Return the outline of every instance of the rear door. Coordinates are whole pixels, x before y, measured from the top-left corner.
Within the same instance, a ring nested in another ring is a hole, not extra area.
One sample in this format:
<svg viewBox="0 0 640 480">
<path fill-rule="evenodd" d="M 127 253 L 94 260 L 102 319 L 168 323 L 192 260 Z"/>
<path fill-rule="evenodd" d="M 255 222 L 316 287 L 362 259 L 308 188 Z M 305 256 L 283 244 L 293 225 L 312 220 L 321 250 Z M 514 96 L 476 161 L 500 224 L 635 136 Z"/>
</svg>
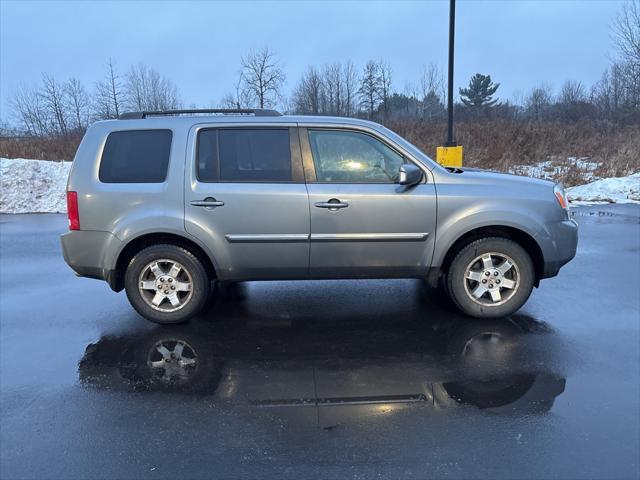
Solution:
<svg viewBox="0 0 640 480">
<path fill-rule="evenodd" d="M 234 280 L 269 278 L 302 278 L 308 275 L 309 245 L 308 241 L 310 224 L 307 189 L 304 183 L 297 129 L 292 126 L 270 125 L 194 127 L 190 135 L 185 191 L 185 229 L 203 241 L 213 255 L 218 275 L 223 279 Z"/>
<path fill-rule="evenodd" d="M 422 183 L 409 188 L 398 184 L 399 166 L 412 160 L 395 145 L 372 132 L 347 129 L 309 127 L 300 129 L 311 215 L 310 275 L 314 277 L 334 277 L 417 276 L 424 275 L 431 262 L 436 222 L 436 195 L 435 188 L 427 169 L 423 167 L 424 175 Z"/>
</svg>

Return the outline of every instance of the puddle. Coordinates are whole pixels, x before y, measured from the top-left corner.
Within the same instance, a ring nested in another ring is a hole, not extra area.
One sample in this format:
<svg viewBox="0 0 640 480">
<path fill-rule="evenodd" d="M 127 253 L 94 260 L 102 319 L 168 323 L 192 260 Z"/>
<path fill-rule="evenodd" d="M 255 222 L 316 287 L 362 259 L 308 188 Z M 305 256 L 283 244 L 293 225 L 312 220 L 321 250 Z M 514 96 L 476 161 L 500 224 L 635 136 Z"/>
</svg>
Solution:
<svg viewBox="0 0 640 480">
<path fill-rule="evenodd" d="M 571 218 L 577 219 L 580 218 L 591 218 L 597 221 L 609 221 L 625 223 L 640 223 L 640 209 L 638 205 L 632 204 L 617 204 L 605 206 L 601 205 L 573 207 L 570 212 Z"/>
</svg>

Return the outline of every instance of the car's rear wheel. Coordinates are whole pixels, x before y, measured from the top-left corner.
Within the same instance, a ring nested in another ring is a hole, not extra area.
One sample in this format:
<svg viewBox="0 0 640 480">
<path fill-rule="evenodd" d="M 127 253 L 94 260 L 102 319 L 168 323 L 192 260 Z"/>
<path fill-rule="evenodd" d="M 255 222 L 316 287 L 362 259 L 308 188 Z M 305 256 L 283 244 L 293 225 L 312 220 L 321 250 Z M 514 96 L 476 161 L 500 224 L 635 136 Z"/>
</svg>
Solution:
<svg viewBox="0 0 640 480">
<path fill-rule="evenodd" d="M 162 324 L 181 323 L 198 314 L 205 304 L 209 291 L 209 280 L 202 264 L 190 251 L 174 245 L 162 244 L 145 248 L 132 258 L 125 274 L 125 288 L 129 301 L 139 314 L 151 321 Z"/>
<path fill-rule="evenodd" d="M 535 271 L 533 263 L 527 252 L 517 243 L 509 239 L 497 237 L 490 237 L 474 241 L 460 250 L 450 265 L 447 275 L 447 284 L 449 293 L 454 304 L 466 314 L 480 318 L 494 318 L 508 315 L 519 309 L 529 297 L 535 281 Z"/>
</svg>

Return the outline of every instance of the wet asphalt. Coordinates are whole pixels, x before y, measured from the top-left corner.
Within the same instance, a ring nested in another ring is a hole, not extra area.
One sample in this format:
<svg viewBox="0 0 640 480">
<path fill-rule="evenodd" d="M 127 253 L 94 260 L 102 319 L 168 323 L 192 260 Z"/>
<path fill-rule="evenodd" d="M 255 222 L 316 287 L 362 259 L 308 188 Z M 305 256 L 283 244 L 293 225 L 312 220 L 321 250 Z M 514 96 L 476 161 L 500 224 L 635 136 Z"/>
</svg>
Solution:
<svg viewBox="0 0 640 480">
<path fill-rule="evenodd" d="M 58 236 L 67 226 L 61 215 L 0 216 L 0 478 L 638 478 L 640 474 L 640 205 L 581 207 L 575 211 L 581 229 L 578 255 L 555 279 L 545 280 L 518 314 L 503 320 L 476 321 L 453 312 L 417 280 L 371 281 L 269 282 L 219 286 L 205 314 L 183 326 L 161 327 L 147 323 L 129 307 L 124 293 L 115 294 L 101 281 L 76 278 L 61 257 Z"/>
</svg>

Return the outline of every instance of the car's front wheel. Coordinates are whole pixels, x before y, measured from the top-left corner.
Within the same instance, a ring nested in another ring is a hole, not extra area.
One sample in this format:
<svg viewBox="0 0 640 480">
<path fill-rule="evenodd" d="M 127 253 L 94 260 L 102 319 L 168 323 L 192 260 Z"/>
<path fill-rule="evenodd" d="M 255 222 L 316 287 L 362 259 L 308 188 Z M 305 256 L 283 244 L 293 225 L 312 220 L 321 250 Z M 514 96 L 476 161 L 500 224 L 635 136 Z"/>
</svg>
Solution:
<svg viewBox="0 0 640 480">
<path fill-rule="evenodd" d="M 530 295 L 535 281 L 535 271 L 533 263 L 527 252 L 517 243 L 509 239 L 497 237 L 489 237 L 474 241 L 460 250 L 449 267 L 447 275 L 447 285 L 451 299 L 458 308 L 468 315 L 481 318 L 494 318 L 508 315 L 518 310 L 526 301 Z"/>
<path fill-rule="evenodd" d="M 151 321 L 163 324 L 184 322 L 200 312 L 205 304 L 209 291 L 209 280 L 203 265 L 191 252 L 175 245 L 163 244 L 145 248 L 132 258 L 125 273 L 125 288 L 129 301 L 139 314 Z"/>
</svg>

